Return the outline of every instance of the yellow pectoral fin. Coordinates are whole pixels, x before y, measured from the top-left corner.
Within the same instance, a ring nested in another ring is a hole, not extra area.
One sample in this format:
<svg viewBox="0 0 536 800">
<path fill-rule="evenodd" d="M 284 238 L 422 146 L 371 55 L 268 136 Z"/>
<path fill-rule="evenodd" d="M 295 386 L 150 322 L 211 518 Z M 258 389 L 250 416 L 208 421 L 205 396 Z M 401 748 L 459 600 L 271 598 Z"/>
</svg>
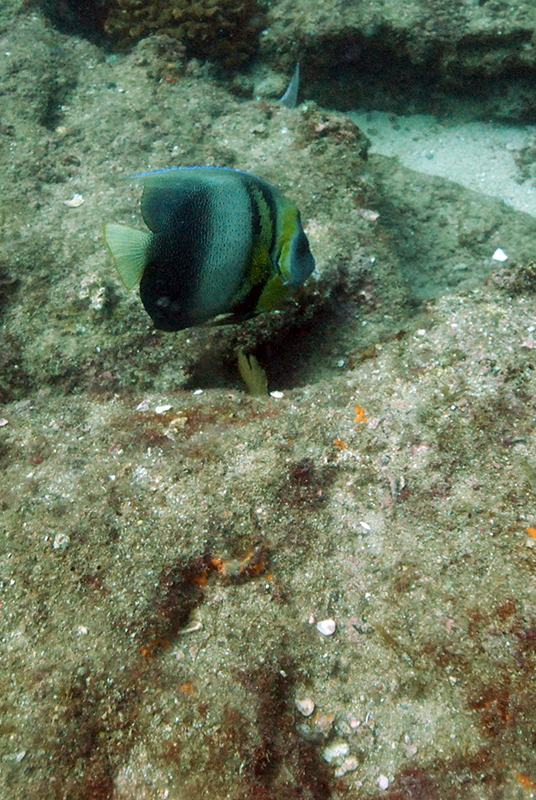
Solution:
<svg viewBox="0 0 536 800">
<path fill-rule="evenodd" d="M 151 240 L 152 234 L 121 225 L 115 224 L 107 224 L 104 229 L 105 240 L 112 254 L 116 268 L 125 286 L 129 290 L 135 287 L 140 281 L 147 262 L 147 254 Z"/>
<path fill-rule="evenodd" d="M 258 313 L 272 310 L 280 305 L 288 293 L 289 289 L 283 282 L 280 275 L 276 275 L 268 281 L 257 303 L 256 310 Z"/>
</svg>

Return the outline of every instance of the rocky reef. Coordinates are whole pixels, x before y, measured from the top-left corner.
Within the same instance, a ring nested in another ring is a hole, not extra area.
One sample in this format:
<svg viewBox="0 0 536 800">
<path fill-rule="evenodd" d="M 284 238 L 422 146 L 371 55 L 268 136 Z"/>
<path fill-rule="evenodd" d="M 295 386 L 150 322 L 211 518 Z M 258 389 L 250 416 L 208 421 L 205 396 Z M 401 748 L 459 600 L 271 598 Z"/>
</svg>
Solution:
<svg viewBox="0 0 536 800">
<path fill-rule="evenodd" d="M 535 219 L 453 183 L 404 169 L 393 159 L 370 154 L 369 140 L 349 118 L 308 98 L 294 110 L 213 74 L 166 30 L 120 50 L 56 28 L 40 11 L 13 3 L 0 9 L 0 151 L 3 199 L 0 215 L 0 611 L 2 711 L 0 726 L 0 785 L 2 798 L 38 797 L 42 800 L 203 800 L 333 800 L 337 798 L 404 800 L 491 800 L 526 797 L 536 788 L 534 670 L 536 666 L 536 462 Z M 244 169 L 280 186 L 297 204 L 318 266 L 315 274 L 283 308 L 236 325 L 201 327 L 170 334 L 154 331 L 136 293 L 127 293 L 115 272 L 101 232 L 106 221 L 141 227 L 140 189 L 128 176 L 145 171 L 198 164 Z M 238 353 L 254 354 L 267 373 L 268 395 L 251 397 L 237 372 Z M 245 77 L 251 87 L 274 78 L 266 62 Z M 509 255 L 506 263 L 492 259 L 498 247 Z"/>
</svg>

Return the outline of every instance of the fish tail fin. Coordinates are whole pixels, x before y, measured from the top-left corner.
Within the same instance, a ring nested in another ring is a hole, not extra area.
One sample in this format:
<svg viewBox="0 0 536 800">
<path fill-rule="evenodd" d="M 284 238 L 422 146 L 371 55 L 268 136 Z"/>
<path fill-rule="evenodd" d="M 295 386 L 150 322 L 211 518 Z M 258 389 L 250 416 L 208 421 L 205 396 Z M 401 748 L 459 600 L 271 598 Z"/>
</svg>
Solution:
<svg viewBox="0 0 536 800">
<path fill-rule="evenodd" d="M 147 262 L 147 253 L 152 237 L 150 233 L 137 230 L 126 226 L 115 224 L 107 224 L 104 228 L 104 237 L 113 258 L 117 270 L 125 287 L 130 290 L 136 286 L 140 281 Z"/>
</svg>

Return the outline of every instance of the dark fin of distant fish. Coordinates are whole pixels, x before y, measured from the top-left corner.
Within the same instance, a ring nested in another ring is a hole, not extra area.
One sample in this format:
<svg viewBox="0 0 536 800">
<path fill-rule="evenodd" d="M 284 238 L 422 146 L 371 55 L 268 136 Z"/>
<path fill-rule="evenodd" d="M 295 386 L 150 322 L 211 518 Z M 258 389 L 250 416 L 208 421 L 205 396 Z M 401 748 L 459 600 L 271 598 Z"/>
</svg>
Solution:
<svg viewBox="0 0 536 800">
<path fill-rule="evenodd" d="M 147 262 L 147 252 L 152 237 L 150 233 L 141 231 L 125 226 L 114 224 L 107 224 L 104 229 L 105 240 L 113 256 L 116 268 L 125 286 L 129 290 L 135 287 L 140 281 Z"/>
<path fill-rule="evenodd" d="M 291 80 L 287 89 L 283 96 L 282 96 L 278 102 L 282 105 L 290 109 L 296 108 L 299 89 L 300 77 L 300 66 L 298 62 Z"/>
</svg>

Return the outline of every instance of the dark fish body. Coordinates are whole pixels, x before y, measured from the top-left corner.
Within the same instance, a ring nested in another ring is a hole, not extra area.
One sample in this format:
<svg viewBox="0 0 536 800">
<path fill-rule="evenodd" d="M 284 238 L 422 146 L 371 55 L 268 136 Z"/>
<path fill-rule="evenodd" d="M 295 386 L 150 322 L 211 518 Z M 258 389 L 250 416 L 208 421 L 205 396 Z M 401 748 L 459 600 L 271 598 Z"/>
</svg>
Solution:
<svg viewBox="0 0 536 800">
<path fill-rule="evenodd" d="M 156 328 L 173 331 L 200 324 L 222 314 L 231 314 L 238 319 L 276 307 L 290 286 L 301 284 L 313 271 L 314 263 L 296 206 L 275 187 L 254 175 L 227 169 L 194 167 L 168 170 L 133 177 L 144 185 L 141 209 L 144 220 L 150 231 L 146 233 L 122 226 L 112 224 L 105 226 L 105 237 L 122 280 L 129 289 L 138 284 L 142 301 Z"/>
</svg>

